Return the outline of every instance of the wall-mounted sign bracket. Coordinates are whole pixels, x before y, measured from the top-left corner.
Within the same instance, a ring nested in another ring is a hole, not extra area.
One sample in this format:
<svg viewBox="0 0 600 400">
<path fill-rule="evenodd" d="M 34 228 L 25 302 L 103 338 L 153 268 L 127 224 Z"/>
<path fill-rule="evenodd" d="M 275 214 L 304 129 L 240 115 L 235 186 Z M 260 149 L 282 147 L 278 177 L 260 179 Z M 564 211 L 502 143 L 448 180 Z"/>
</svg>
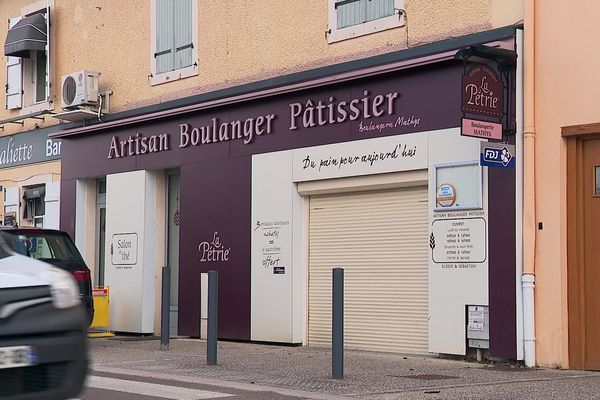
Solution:
<svg viewBox="0 0 600 400">
<path fill-rule="evenodd" d="M 44 114 L 51 114 L 51 112 L 47 110 L 44 110 L 33 113 L 25 115 L 22 115 L 15 117 L 3 120 L 0 121 L 0 129 L 4 131 L 4 124 L 16 124 L 24 126 L 24 120 L 31 119 L 44 120 Z"/>
<path fill-rule="evenodd" d="M 513 90 L 514 80 L 514 73 L 516 70 L 517 53 L 515 51 L 483 45 L 475 45 L 460 50 L 455 54 L 454 59 L 464 62 L 465 74 L 463 78 L 463 122 L 468 114 L 486 115 L 483 122 L 488 122 L 493 123 L 497 121 L 502 124 L 502 138 L 508 143 L 509 137 L 514 136 L 516 132 L 516 121 L 510 94 Z M 502 88 L 501 113 L 497 113 L 492 107 L 494 99 L 489 100 L 484 97 L 484 100 L 480 107 L 466 107 L 464 98 L 465 82 L 466 80 L 468 85 L 469 76 L 478 77 L 483 76 L 480 89 L 484 92 L 487 88 L 486 84 L 495 81 L 493 79 L 483 82 L 487 73 L 492 79 L 496 72 L 499 72 Z M 482 66 L 477 69 L 477 65 Z"/>
</svg>

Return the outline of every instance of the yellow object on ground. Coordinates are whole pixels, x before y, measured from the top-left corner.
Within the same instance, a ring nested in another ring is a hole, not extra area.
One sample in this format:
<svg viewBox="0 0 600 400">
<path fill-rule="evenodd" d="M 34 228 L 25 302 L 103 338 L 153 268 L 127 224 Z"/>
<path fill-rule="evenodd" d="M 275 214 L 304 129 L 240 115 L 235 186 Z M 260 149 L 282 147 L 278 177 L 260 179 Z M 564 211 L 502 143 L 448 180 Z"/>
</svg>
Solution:
<svg viewBox="0 0 600 400">
<path fill-rule="evenodd" d="M 88 331 L 88 337 L 93 338 L 115 336 L 110 330 L 109 305 L 110 302 L 109 287 L 99 287 L 93 289 L 94 317 L 91 325 Z"/>
</svg>

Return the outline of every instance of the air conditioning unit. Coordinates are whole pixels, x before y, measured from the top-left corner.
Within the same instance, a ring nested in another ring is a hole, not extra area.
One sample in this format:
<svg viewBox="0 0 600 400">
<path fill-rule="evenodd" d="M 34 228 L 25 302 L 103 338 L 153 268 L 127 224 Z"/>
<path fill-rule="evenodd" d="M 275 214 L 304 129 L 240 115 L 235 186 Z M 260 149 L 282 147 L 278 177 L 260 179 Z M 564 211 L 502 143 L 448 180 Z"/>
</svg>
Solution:
<svg viewBox="0 0 600 400">
<path fill-rule="evenodd" d="M 62 87 L 61 105 L 63 109 L 71 109 L 83 106 L 96 106 L 98 103 L 98 97 L 99 91 L 98 87 L 100 74 L 97 72 L 83 70 L 65 75 L 62 76 Z"/>
</svg>

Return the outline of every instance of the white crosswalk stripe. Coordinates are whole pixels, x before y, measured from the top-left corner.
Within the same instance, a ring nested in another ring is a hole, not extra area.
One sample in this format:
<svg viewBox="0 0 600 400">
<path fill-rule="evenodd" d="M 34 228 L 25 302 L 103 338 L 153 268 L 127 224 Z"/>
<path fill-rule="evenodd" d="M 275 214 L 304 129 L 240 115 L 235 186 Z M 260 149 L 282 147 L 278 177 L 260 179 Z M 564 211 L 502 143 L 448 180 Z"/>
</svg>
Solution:
<svg viewBox="0 0 600 400">
<path fill-rule="evenodd" d="M 86 387 L 100 389 L 109 390 L 141 395 L 177 400 L 196 400 L 215 399 L 229 397 L 234 395 L 224 393 L 201 390 L 168 385 L 143 382 L 105 377 L 90 375 L 87 380 Z"/>
</svg>

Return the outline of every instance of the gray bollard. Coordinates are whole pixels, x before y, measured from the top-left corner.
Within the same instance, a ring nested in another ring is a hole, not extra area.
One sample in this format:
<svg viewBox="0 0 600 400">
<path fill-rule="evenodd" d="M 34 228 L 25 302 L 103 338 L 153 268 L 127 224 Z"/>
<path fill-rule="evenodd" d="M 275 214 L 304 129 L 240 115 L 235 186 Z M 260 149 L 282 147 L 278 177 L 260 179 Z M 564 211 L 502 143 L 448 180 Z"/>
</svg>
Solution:
<svg viewBox="0 0 600 400">
<path fill-rule="evenodd" d="M 334 379 L 342 379 L 344 374 L 344 272 L 343 268 L 333 268 L 332 291 L 332 375 Z"/>
<path fill-rule="evenodd" d="M 161 344 L 160 346 L 161 350 L 169 350 L 170 330 L 170 267 L 166 266 L 162 268 L 162 270 L 161 315 Z"/>
<path fill-rule="evenodd" d="M 217 326 L 218 318 L 217 314 L 218 310 L 218 275 L 217 271 L 208 271 L 208 310 L 207 333 L 207 365 L 217 365 Z"/>
</svg>

